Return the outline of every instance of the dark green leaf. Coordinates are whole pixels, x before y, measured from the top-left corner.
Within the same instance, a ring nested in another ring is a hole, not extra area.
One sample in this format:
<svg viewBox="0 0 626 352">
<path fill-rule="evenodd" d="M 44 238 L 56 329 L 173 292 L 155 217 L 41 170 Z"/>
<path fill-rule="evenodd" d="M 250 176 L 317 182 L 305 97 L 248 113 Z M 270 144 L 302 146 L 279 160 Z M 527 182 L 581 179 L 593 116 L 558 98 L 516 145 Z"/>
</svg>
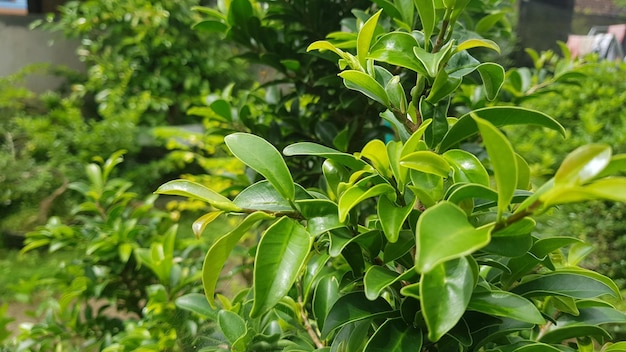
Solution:
<svg viewBox="0 0 626 352">
<path fill-rule="evenodd" d="M 339 283 L 336 277 L 332 275 L 327 275 L 320 279 L 315 289 L 312 304 L 312 310 L 315 318 L 319 326 L 319 329 L 323 329 L 323 325 L 328 313 L 335 302 L 336 302 L 340 295 L 339 287 Z"/>
<path fill-rule="evenodd" d="M 226 310 L 221 310 L 218 314 L 217 318 L 217 322 L 222 332 L 227 339 L 229 343 L 233 343 L 246 334 L 247 329 L 245 321 L 240 316 L 233 312 Z"/>
<path fill-rule="evenodd" d="M 295 282 L 309 252 L 313 239 L 303 226 L 293 219 L 282 217 L 267 230 L 259 243 L 255 259 L 253 288 L 254 292 L 254 301 L 250 317 L 257 317 L 273 307 L 285 296 Z"/>
<path fill-rule="evenodd" d="M 374 318 L 379 318 L 391 316 L 395 314 L 393 309 L 386 300 L 380 297 L 373 301 L 367 299 L 363 292 L 351 292 L 339 298 L 331 308 L 325 321 L 322 331 L 322 338 L 326 338 L 330 332 L 349 323 L 358 321 L 363 319 Z"/>
<path fill-rule="evenodd" d="M 307 230 L 314 238 L 325 232 L 344 226 L 339 220 L 337 204 L 331 201 L 322 199 L 312 199 L 308 200 L 303 200 L 295 201 L 302 215 L 307 220 Z"/>
<path fill-rule="evenodd" d="M 422 332 L 407 324 L 401 319 L 389 319 L 380 326 L 369 340 L 363 352 L 393 352 L 420 351 L 422 344 Z"/>
<path fill-rule="evenodd" d="M 609 286 L 602 280 L 576 273 L 566 272 L 557 272 L 559 271 L 545 274 L 535 276 L 535 277 L 522 283 L 514 288 L 511 292 L 527 297 L 558 295 L 582 299 L 593 298 L 608 294 L 615 295 L 613 287 Z"/>
<path fill-rule="evenodd" d="M 431 270 L 423 275 L 420 284 L 420 299 L 423 313 L 428 330 L 428 337 L 430 341 L 436 342 L 456 325 L 464 314 L 471 297 L 474 285 L 474 275 L 468 260 L 463 257 L 438 264 Z"/>
<path fill-rule="evenodd" d="M 534 324 L 543 324 L 546 322 L 540 312 L 531 301 L 510 292 L 494 289 L 476 289 L 472 296 L 467 309 L 484 313 L 489 315 L 510 318 Z"/>
</svg>

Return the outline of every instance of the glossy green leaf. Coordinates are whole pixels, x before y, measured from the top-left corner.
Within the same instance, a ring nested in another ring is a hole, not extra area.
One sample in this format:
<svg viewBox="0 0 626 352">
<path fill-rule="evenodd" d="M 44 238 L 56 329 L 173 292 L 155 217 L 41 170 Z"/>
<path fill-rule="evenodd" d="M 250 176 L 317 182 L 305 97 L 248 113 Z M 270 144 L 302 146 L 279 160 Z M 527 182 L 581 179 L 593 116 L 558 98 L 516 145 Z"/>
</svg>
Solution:
<svg viewBox="0 0 626 352">
<path fill-rule="evenodd" d="M 516 153 L 517 173 L 518 171 L 517 182 L 517 188 L 523 190 L 529 190 L 531 186 L 530 180 L 531 178 L 531 173 L 529 165 L 523 157 Z"/>
<path fill-rule="evenodd" d="M 419 14 L 420 20 L 422 24 L 422 31 L 426 40 L 430 42 L 430 37 L 431 37 L 435 27 L 437 20 L 435 13 L 435 5 L 433 0 L 414 0 L 415 5 Z"/>
<path fill-rule="evenodd" d="M 242 317 L 233 312 L 226 310 L 221 310 L 217 316 L 217 322 L 222 332 L 228 341 L 229 343 L 233 343 L 246 334 L 247 329 L 246 324 Z"/>
<path fill-rule="evenodd" d="M 376 170 L 383 176 L 387 178 L 391 178 L 392 172 L 390 166 L 389 158 L 387 153 L 387 149 L 385 145 L 381 140 L 377 139 L 373 139 L 365 145 L 360 153 L 361 157 L 364 157 L 369 160 Z"/>
<path fill-rule="evenodd" d="M 386 300 L 381 297 L 373 301 L 367 299 L 363 292 L 351 292 L 339 298 L 332 307 L 328 314 L 321 332 L 321 337 L 326 338 L 330 332 L 349 323 L 358 321 L 363 319 L 374 318 L 379 318 L 392 316 L 396 313 Z"/>
<path fill-rule="evenodd" d="M 431 103 L 434 104 L 447 97 L 451 94 L 458 89 L 462 82 L 462 79 L 454 77 L 449 76 L 445 69 L 438 72 L 433 83 L 429 94 L 426 100 Z"/>
<path fill-rule="evenodd" d="M 432 207 L 426 209 L 417 221 L 416 240 L 417 245 L 415 259 L 417 272 L 426 273 L 443 262 L 468 255 L 488 244 L 492 225 L 475 229 L 468 220 L 464 211 L 452 203 L 444 201 Z"/>
<path fill-rule="evenodd" d="M 382 258 L 384 263 L 388 263 L 401 257 L 410 251 L 415 245 L 415 236 L 411 230 L 402 230 L 399 234 L 398 240 L 394 243 L 390 242 L 386 243 L 382 254 L 383 256 Z"/>
<path fill-rule="evenodd" d="M 581 308 L 577 316 L 566 314 L 559 316 L 555 325 L 553 326 L 542 336 L 541 341 L 547 343 L 557 343 L 572 338 L 584 336 L 598 336 L 610 339 L 610 335 L 604 329 L 600 330 L 599 325 L 610 324 L 626 324 L 626 315 L 623 313 L 611 307 L 589 307 L 587 308 Z"/>
<path fill-rule="evenodd" d="M 293 201 L 295 194 L 295 189 L 293 180 L 290 172 L 280 153 L 268 142 L 262 138 L 251 134 L 243 133 L 236 133 L 228 135 L 224 139 L 225 143 L 233 154 L 245 164 L 266 178 L 283 197 L 288 200 Z"/>
<path fill-rule="evenodd" d="M 621 202 L 626 202 L 626 177 L 608 177 L 596 181 L 583 187 L 559 187 L 545 193 L 541 199 L 545 204 L 545 206 L 549 206 L 553 205 L 580 202 L 591 200 L 607 200 Z"/>
<path fill-rule="evenodd" d="M 556 347 L 546 344 L 538 342 L 532 342 L 528 341 L 530 342 L 525 342 L 514 344 L 508 347 L 515 347 L 508 349 L 512 352 L 563 352 L 562 350 Z M 516 346 L 519 345 L 519 347 Z"/>
<path fill-rule="evenodd" d="M 450 166 L 446 160 L 442 156 L 430 151 L 418 151 L 409 154 L 403 157 L 400 162 L 401 166 L 414 170 L 432 174 L 442 177 L 447 177 L 450 172 Z"/>
<path fill-rule="evenodd" d="M 452 41 L 442 47 L 441 50 L 436 53 L 432 53 L 423 49 L 419 47 L 414 47 L 413 52 L 415 56 L 422 64 L 426 70 L 427 75 L 432 78 L 435 78 L 441 68 L 443 62 L 446 57 L 450 52 L 452 48 Z"/>
<path fill-rule="evenodd" d="M 154 192 L 158 194 L 182 196 L 201 200 L 220 210 L 236 212 L 241 211 L 241 208 L 237 207 L 232 201 L 216 192 L 202 185 L 192 181 L 184 180 L 173 180 L 162 185 Z"/>
<path fill-rule="evenodd" d="M 481 63 L 477 68 L 483 82 L 483 86 L 485 91 L 486 98 L 491 101 L 496 98 L 500 90 L 503 85 L 505 76 L 505 71 L 503 67 L 498 64 L 492 63 Z"/>
<path fill-rule="evenodd" d="M 473 48 L 479 47 L 492 49 L 498 53 L 500 53 L 500 49 L 497 43 L 488 39 L 484 39 L 472 38 L 465 41 L 461 43 L 456 47 L 456 52 L 466 50 Z"/>
<path fill-rule="evenodd" d="M 333 160 L 353 170 L 360 170 L 369 166 L 368 164 L 361 160 L 350 154 L 344 153 L 328 147 L 314 143 L 308 142 L 299 142 L 286 147 L 282 152 L 287 156 L 309 155 L 322 157 Z"/>
<path fill-rule="evenodd" d="M 256 212 L 249 215 L 238 225 L 232 230 L 221 237 L 210 247 L 205 257 L 202 270 L 202 281 L 206 296 L 212 307 L 216 307 L 214 299 L 215 290 L 220 273 L 230 254 L 242 236 L 253 226 L 259 221 L 273 219 L 273 216 L 262 212 Z"/>
<path fill-rule="evenodd" d="M 402 275 L 383 266 L 372 266 L 367 270 L 363 279 L 365 294 L 368 299 L 373 301 L 379 297 L 383 291 L 383 290 L 396 282 L 409 280 L 416 277 L 417 273 L 413 270 L 407 270 Z"/>
<path fill-rule="evenodd" d="M 473 293 L 467 309 L 495 316 L 511 318 L 517 320 L 534 324 L 544 324 L 545 321 L 541 313 L 531 301 L 513 293 L 496 289 L 478 289 Z"/>
<path fill-rule="evenodd" d="M 175 299 L 175 303 L 176 307 L 192 312 L 196 314 L 202 315 L 209 319 L 213 321 L 217 321 L 218 310 L 211 307 L 209 304 L 205 295 L 198 293 L 188 293 Z"/>
<path fill-rule="evenodd" d="M 433 120 L 429 127 L 425 130 L 424 141 L 429 147 L 429 149 L 433 149 L 442 139 L 448 131 L 450 126 L 448 116 L 447 116 L 450 106 L 451 98 L 450 96 L 445 99 L 441 100 L 434 104 L 428 101 L 423 96 L 419 102 L 419 112 L 423 119 Z"/>
<path fill-rule="evenodd" d="M 396 188 L 400 190 L 404 190 L 408 178 L 409 170 L 405 168 L 400 166 L 400 160 L 402 156 L 403 148 L 402 142 L 396 141 L 389 141 L 386 146 L 386 151 L 389 162 L 389 166 L 394 179 L 395 179 L 397 185 Z"/>
<path fill-rule="evenodd" d="M 485 200 L 496 201 L 498 196 L 497 192 L 486 186 L 472 183 L 465 183 L 467 184 L 462 184 L 457 187 L 448 195 L 447 200 L 458 205 L 465 200 L 470 199 L 480 199 Z"/>
<path fill-rule="evenodd" d="M 198 31 L 212 33 L 224 33 L 228 30 L 229 26 L 221 21 L 209 20 L 206 20 L 195 23 L 192 27 L 192 29 Z"/>
<path fill-rule="evenodd" d="M 197 238 L 200 238 L 206 226 L 212 222 L 225 212 L 222 211 L 216 211 L 214 212 L 210 212 L 206 214 L 195 220 L 192 225 L 192 229 Z"/>
<path fill-rule="evenodd" d="M 531 234 L 535 227 L 536 223 L 533 219 L 526 217 L 492 234 L 491 242 L 487 246 L 483 248 L 483 251 L 508 257 L 518 257 L 526 254 L 533 244 L 533 240 Z"/>
<path fill-rule="evenodd" d="M 626 352 L 626 341 L 622 341 L 622 342 L 611 343 L 606 345 L 602 348 L 601 352 Z"/>
<path fill-rule="evenodd" d="M 578 267 L 567 267 L 559 269 L 559 272 L 564 273 L 570 273 L 585 276 L 593 279 L 602 283 L 611 289 L 613 293 L 611 294 L 616 298 L 620 298 L 620 289 L 618 285 L 611 279 L 597 272 L 591 270 Z"/>
<path fill-rule="evenodd" d="M 362 67 L 367 67 L 367 57 L 378 21 L 378 19 L 382 11 L 382 9 L 378 11 L 367 20 L 361 28 L 358 33 L 357 40 L 357 58 Z"/>
<path fill-rule="evenodd" d="M 491 162 L 495 178 L 498 195 L 498 220 L 500 220 L 502 215 L 507 209 L 513 197 L 517 184 L 517 166 L 515 153 L 508 139 L 497 128 L 487 121 L 478 117 L 473 117 L 480 131 L 483 141 Z"/>
<path fill-rule="evenodd" d="M 618 174 L 626 172 L 626 154 L 616 154 L 618 155 L 613 155 L 608 165 L 603 169 L 601 173 L 596 176 L 596 178 L 600 178 L 610 176 L 614 176 Z"/>
<path fill-rule="evenodd" d="M 347 70 L 338 74 L 344 81 L 345 86 L 350 89 L 358 91 L 370 98 L 378 102 L 386 107 L 390 107 L 390 102 L 384 87 L 369 75 L 363 72 L 355 70 Z"/>
<path fill-rule="evenodd" d="M 308 200 L 295 201 L 298 207 L 300 212 L 305 219 L 307 223 L 306 227 L 311 236 L 316 237 L 328 231 L 344 226 L 339 220 L 337 204 L 331 201 L 323 199 L 312 199 Z"/>
<path fill-rule="evenodd" d="M 403 87 L 400 81 L 400 76 L 394 76 L 386 83 L 385 90 L 389 98 L 391 106 L 400 111 L 400 113 L 405 114 L 407 113 L 408 105 L 406 95 Z"/>
<path fill-rule="evenodd" d="M 495 106 L 475 110 L 462 116 L 450 129 L 441 142 L 438 148 L 439 152 L 443 152 L 466 139 L 474 135 L 478 132 L 478 128 L 472 116 L 475 116 L 488 121 L 496 127 L 512 125 L 536 125 L 552 129 L 558 132 L 565 138 L 565 130 L 558 122 L 551 117 L 541 112 L 529 109 L 511 106 Z"/>
<path fill-rule="evenodd" d="M 452 175 L 454 183 L 464 183 L 464 182 L 477 184 L 485 186 L 489 186 L 490 184 L 489 175 L 484 167 L 477 157 L 466 151 L 459 149 L 453 149 L 445 152 L 442 156 L 449 164 L 453 171 Z"/>
<path fill-rule="evenodd" d="M 609 146 L 601 144 L 589 144 L 580 147 L 569 154 L 564 160 L 554 176 L 555 186 L 570 185 L 580 185 L 592 179 L 602 171 L 610 162 L 612 153 Z"/>
<path fill-rule="evenodd" d="M 511 292 L 527 297 L 559 295 L 581 299 L 593 298 L 608 294 L 615 295 L 612 287 L 608 285 L 602 280 L 576 273 L 566 272 L 552 272 L 546 274 L 538 275 L 532 279 L 525 281 L 513 289 Z"/>
<path fill-rule="evenodd" d="M 317 323 L 319 325 L 319 329 L 323 329 L 324 322 L 331 308 L 340 296 L 339 283 L 336 277 L 332 275 L 327 275 L 320 279 L 315 289 L 312 304 L 312 310 Z"/>
<path fill-rule="evenodd" d="M 430 341 L 436 342 L 456 325 L 464 314 L 471 297 L 474 286 L 474 275 L 468 260 L 464 257 L 459 258 L 438 264 L 429 271 L 423 274 L 420 284 L 420 298 L 422 311 L 428 330 L 428 337 Z"/>
<path fill-rule="evenodd" d="M 421 62 L 417 59 L 413 53 L 413 48 L 419 46 L 417 40 L 409 33 L 397 31 L 385 34 L 378 39 L 371 48 L 369 58 L 374 60 L 409 69 L 419 73 L 425 74 L 426 70 Z"/>
<path fill-rule="evenodd" d="M 341 222 L 345 222 L 349 212 L 357 205 L 367 199 L 370 198 L 385 194 L 395 195 L 395 189 L 387 183 L 381 183 L 372 185 L 368 182 L 359 182 L 348 189 L 340 196 L 338 204 L 339 215 L 339 219 Z"/>
<path fill-rule="evenodd" d="M 295 210 L 292 204 L 285 198 L 266 180 L 262 180 L 246 188 L 237 195 L 233 201 L 240 208 L 248 210 L 262 210 L 268 212 L 273 212 L 277 213 L 282 212 L 294 212 Z M 301 199 L 308 199 L 313 198 L 300 186 L 296 184 L 296 198 Z"/>
<path fill-rule="evenodd" d="M 426 130 L 432 123 L 432 119 L 427 120 L 423 121 L 419 128 L 411 135 L 409 139 L 407 139 L 403 146 L 401 156 L 403 157 L 411 153 L 418 151 L 425 151 L 426 146 L 424 145 L 424 150 L 419 146 L 425 144 L 422 138 Z"/>
<path fill-rule="evenodd" d="M 440 176 L 415 170 L 411 170 L 410 176 L 413 186 L 408 186 L 426 208 L 430 207 L 436 204 L 443 197 L 444 193 L 443 178 Z"/>
<path fill-rule="evenodd" d="M 317 41 L 307 46 L 307 52 L 315 50 L 319 50 L 322 51 L 326 50 L 331 51 L 338 55 L 342 59 L 346 61 L 351 68 L 355 69 L 358 67 L 358 63 L 357 59 L 350 54 L 343 51 L 334 45 L 327 41 Z"/>
<path fill-rule="evenodd" d="M 312 244 L 312 238 L 303 226 L 293 219 L 282 217 L 270 227 L 265 232 L 259 243 L 255 259 L 253 288 L 254 292 L 254 301 L 250 317 L 258 317 L 273 307 L 286 295 L 293 285 L 306 259 Z"/>
<path fill-rule="evenodd" d="M 388 319 L 378 328 L 369 340 L 363 352 L 394 352 L 417 351 L 421 349 L 423 339 L 421 331 L 407 324 L 401 319 Z"/>
<path fill-rule="evenodd" d="M 410 201 L 401 207 L 397 205 L 387 197 L 384 196 L 379 198 L 377 206 L 377 213 L 385 236 L 389 242 L 393 243 L 397 241 L 401 230 L 406 220 L 413 209 L 416 199 L 413 195 Z"/>
</svg>

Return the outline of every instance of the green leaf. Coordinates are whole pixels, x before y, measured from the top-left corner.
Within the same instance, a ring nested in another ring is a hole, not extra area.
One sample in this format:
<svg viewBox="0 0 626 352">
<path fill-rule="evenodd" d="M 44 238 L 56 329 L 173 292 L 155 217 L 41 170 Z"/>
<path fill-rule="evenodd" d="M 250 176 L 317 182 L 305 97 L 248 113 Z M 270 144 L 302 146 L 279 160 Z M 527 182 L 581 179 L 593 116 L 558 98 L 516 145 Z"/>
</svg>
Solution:
<svg viewBox="0 0 626 352">
<path fill-rule="evenodd" d="M 491 243 L 482 249 L 486 252 L 492 253 L 508 257 L 518 257 L 526 254 L 533 244 L 533 240 L 531 234 L 535 227 L 536 223 L 533 219 L 526 217 L 492 234 Z"/>
<path fill-rule="evenodd" d="M 366 272 L 363 281 L 366 297 L 372 301 L 378 298 L 382 294 L 383 290 L 396 282 L 409 280 L 417 277 L 417 273 L 413 270 L 407 270 L 402 275 L 383 266 L 371 266 Z"/>
<path fill-rule="evenodd" d="M 440 177 L 447 177 L 450 172 L 450 166 L 444 158 L 438 154 L 431 151 L 417 151 L 402 157 L 400 161 L 401 166 L 414 170 L 436 175 Z"/>
<path fill-rule="evenodd" d="M 400 160 L 402 156 L 403 148 L 402 142 L 396 141 L 389 141 L 386 146 L 387 157 L 389 161 L 389 166 L 391 170 L 393 177 L 396 181 L 396 188 L 400 190 L 404 190 L 408 178 L 409 170 L 405 168 L 400 166 Z"/>
<path fill-rule="evenodd" d="M 618 155 L 613 155 L 608 165 L 603 169 L 601 173 L 596 176 L 596 178 L 601 178 L 609 176 L 613 176 L 617 174 L 622 173 L 626 171 L 626 154 L 616 154 Z"/>
<path fill-rule="evenodd" d="M 233 154 L 245 164 L 266 178 L 282 196 L 288 200 L 293 201 L 295 194 L 295 186 L 290 172 L 280 153 L 276 149 L 276 148 L 262 138 L 251 134 L 243 133 L 234 133 L 225 137 L 225 143 Z"/>
<path fill-rule="evenodd" d="M 475 31 L 479 34 L 483 35 L 487 35 L 490 30 L 499 22 L 505 18 L 506 12 L 502 11 L 496 11 L 498 12 L 488 14 L 480 19 L 476 24 Z"/>
<path fill-rule="evenodd" d="M 554 325 L 542 336 L 541 341 L 547 343 L 558 343 L 567 339 L 575 337 L 588 336 L 599 336 L 603 338 L 610 339 L 610 335 L 603 329 L 599 330 L 599 325 L 610 324 L 626 324 L 626 315 L 623 313 L 611 307 L 589 307 L 585 308 L 581 307 L 577 316 L 567 314 L 563 314 L 559 317 Z"/>
<path fill-rule="evenodd" d="M 340 196 L 338 204 L 339 216 L 339 220 L 344 223 L 351 209 L 366 199 L 385 194 L 390 194 L 395 195 L 395 189 L 387 183 L 380 183 L 372 186 L 369 179 L 364 179 L 348 189 Z"/>
<path fill-rule="evenodd" d="M 517 320 L 534 324 L 543 324 L 546 322 L 540 312 L 531 301 L 513 293 L 495 289 L 476 289 L 472 296 L 467 309 L 495 316 L 511 318 Z"/>
<path fill-rule="evenodd" d="M 435 14 L 435 5 L 433 0 L 414 0 L 414 2 L 419 14 L 420 20 L 422 24 L 422 32 L 424 33 L 425 41 L 429 42 L 435 27 L 437 20 Z M 429 45 L 425 47 L 429 48 Z"/>
<path fill-rule="evenodd" d="M 318 50 L 322 51 L 327 50 L 334 52 L 336 54 L 349 65 L 352 69 L 357 69 L 359 66 L 358 62 L 356 58 L 350 54 L 345 52 L 338 48 L 334 45 L 327 41 L 317 41 L 307 46 L 307 52 L 314 50 Z"/>
<path fill-rule="evenodd" d="M 299 142 L 286 147 L 282 152 L 287 156 L 309 155 L 322 157 L 333 160 L 353 170 L 361 170 L 370 166 L 367 163 L 350 154 L 344 153 L 331 148 L 314 143 L 308 142 Z"/>
<path fill-rule="evenodd" d="M 469 262 L 464 256 L 456 259 L 438 264 L 422 276 L 420 283 L 420 298 L 422 311 L 428 330 L 428 337 L 430 341 L 436 342 L 456 325 L 464 314 L 471 297 L 474 286 L 474 275 Z"/>
<path fill-rule="evenodd" d="M 432 104 L 435 104 L 441 100 L 447 97 L 459 88 L 463 79 L 450 76 L 448 74 L 445 70 L 441 70 L 437 75 L 433 83 L 429 94 L 426 100 Z"/>
<path fill-rule="evenodd" d="M 517 188 L 523 190 L 529 190 L 531 186 L 530 180 L 531 178 L 531 172 L 528 164 L 523 157 L 516 153 L 516 159 L 518 175 L 517 178 Z"/>
<path fill-rule="evenodd" d="M 496 127 L 512 125 L 536 125 L 552 129 L 558 132 L 565 138 L 565 129 L 555 120 L 551 117 L 541 112 L 529 109 L 511 106 L 495 106 L 475 110 L 462 116 L 449 130 L 438 147 L 438 151 L 443 152 L 449 149 L 453 146 L 474 135 L 478 132 L 478 128 L 473 117 L 478 117 L 488 121 Z"/>
<path fill-rule="evenodd" d="M 601 352 L 626 352 L 626 342 L 617 342 L 615 343 L 611 343 L 606 345 L 602 348 Z"/>
<path fill-rule="evenodd" d="M 382 9 L 378 11 L 367 20 L 361 28 L 358 33 L 357 40 L 357 58 L 362 67 L 367 67 L 367 57 L 378 21 L 378 19 L 382 11 Z"/>
<path fill-rule="evenodd" d="M 384 263 L 388 263 L 401 257 L 410 251 L 415 245 L 415 236 L 411 230 L 402 230 L 399 234 L 398 240 L 395 242 L 390 242 L 386 243 L 382 254 L 382 258 Z"/>
<path fill-rule="evenodd" d="M 527 297 L 559 295 L 581 299 L 593 298 L 608 294 L 615 295 L 613 287 L 604 282 L 605 280 L 571 272 L 562 272 L 558 271 L 545 274 L 538 275 L 533 278 L 523 282 L 514 288 L 511 292 Z"/>
<path fill-rule="evenodd" d="M 241 337 L 245 335 L 247 330 L 246 324 L 242 317 L 233 312 L 226 310 L 221 310 L 218 314 L 217 318 L 217 322 L 222 332 L 228 341 L 231 345 Z"/>
<path fill-rule="evenodd" d="M 430 148 L 434 148 L 442 139 L 449 130 L 449 121 L 447 115 L 450 106 L 451 96 L 434 104 L 428 101 L 422 96 L 419 102 L 419 112 L 424 119 L 433 121 L 425 131 L 424 141 Z"/>
<path fill-rule="evenodd" d="M 387 149 L 385 145 L 381 140 L 377 139 L 373 139 L 366 144 L 363 148 L 361 152 L 361 157 L 367 158 L 374 167 L 383 177 L 388 178 L 392 178 L 392 172 L 390 166 L 389 158 L 387 153 Z"/>
<path fill-rule="evenodd" d="M 218 311 L 210 306 L 205 295 L 198 293 L 189 293 L 179 297 L 175 299 L 175 303 L 176 307 L 192 312 L 196 314 L 202 315 L 211 320 L 216 321 L 218 317 Z"/>
<path fill-rule="evenodd" d="M 448 163 L 453 171 L 452 176 L 454 183 L 473 183 L 489 187 L 490 184 L 489 175 L 484 167 L 477 157 L 470 153 L 459 149 L 446 151 L 442 156 Z"/>
<path fill-rule="evenodd" d="M 194 30 L 210 33 L 225 33 L 229 29 L 228 25 L 220 21 L 210 20 L 205 20 L 195 23 L 191 28 Z"/>
<path fill-rule="evenodd" d="M 377 206 L 377 212 L 384 234 L 389 242 L 394 243 L 398 240 L 399 235 L 404 223 L 413 209 L 416 200 L 415 196 L 411 196 L 411 201 L 409 201 L 403 206 L 399 206 L 397 205 L 387 197 L 380 197 Z"/>
<path fill-rule="evenodd" d="M 275 306 L 288 292 L 293 285 L 306 259 L 312 244 L 312 238 L 303 226 L 293 219 L 283 217 L 269 227 L 259 242 L 255 259 L 253 288 L 254 292 L 254 301 L 250 316 L 254 318 L 259 316 Z"/>
<path fill-rule="evenodd" d="M 421 273 L 428 272 L 443 262 L 468 255 L 488 244 L 490 239 L 490 233 L 492 226 L 487 226 L 476 229 L 471 225 L 462 209 L 450 202 L 443 201 L 425 210 L 419 218 L 417 223 L 416 238 L 416 252 L 415 259 L 417 271 Z"/>
<path fill-rule="evenodd" d="M 483 63 L 476 67 L 482 79 L 486 95 L 486 98 L 491 101 L 496 98 L 500 90 L 503 85 L 505 76 L 505 71 L 503 67 L 498 64 L 492 63 Z"/>
<path fill-rule="evenodd" d="M 216 211 L 214 212 L 210 212 L 202 216 L 193 222 L 192 229 L 197 238 L 200 238 L 206 226 L 212 222 L 225 212 L 221 211 Z"/>
<path fill-rule="evenodd" d="M 307 230 L 314 238 L 328 231 L 344 226 L 339 220 L 337 204 L 331 201 L 323 199 L 312 199 L 308 200 L 295 201 L 302 215 L 307 220 Z"/>
<path fill-rule="evenodd" d="M 365 346 L 364 352 L 394 352 L 419 351 L 422 346 L 422 339 L 423 339 L 421 331 L 407 324 L 401 319 L 388 319 L 376 330 Z"/>
<path fill-rule="evenodd" d="M 355 70 L 347 70 L 338 74 L 344 81 L 345 86 L 350 89 L 358 91 L 370 98 L 389 108 L 390 106 L 390 102 L 384 87 L 369 75 L 363 72 Z"/>
<path fill-rule="evenodd" d="M 400 76 L 394 76 L 386 83 L 385 90 L 389 98 L 391 106 L 399 110 L 401 114 L 407 114 L 408 105 L 406 95 L 403 87 L 400 81 Z"/>
<path fill-rule="evenodd" d="M 414 47 L 413 52 L 415 56 L 422 64 L 425 67 L 427 75 L 431 78 L 435 78 L 442 67 L 444 59 L 445 59 L 451 51 L 453 42 L 451 41 L 445 45 L 436 53 L 432 53 L 423 49 L 419 47 Z"/>
<path fill-rule="evenodd" d="M 491 162 L 495 178 L 498 195 L 498 222 L 507 209 L 514 195 L 517 184 L 517 166 L 515 153 L 508 139 L 497 128 L 487 121 L 478 117 L 473 117 L 480 131 L 483 141 Z"/>
<path fill-rule="evenodd" d="M 156 194 L 174 195 L 198 199 L 205 202 L 218 209 L 233 212 L 240 212 L 242 209 L 236 206 L 232 201 L 216 192 L 202 185 L 195 182 L 181 179 L 182 180 L 176 180 L 170 181 L 160 186 L 155 192 Z"/>
<path fill-rule="evenodd" d="M 478 47 L 488 48 L 500 53 L 500 49 L 497 43 L 488 39 L 484 39 L 472 38 L 465 41 L 461 43 L 456 47 L 456 51 L 458 52 Z"/>
<path fill-rule="evenodd" d="M 610 162 L 612 153 L 609 146 L 601 144 L 590 144 L 579 147 L 569 154 L 564 160 L 554 176 L 555 187 L 559 187 L 565 185 L 580 185 L 592 179 L 602 171 Z"/>
<path fill-rule="evenodd" d="M 212 307 L 215 307 L 214 294 L 219 275 L 230 254 L 242 236 L 253 226 L 259 221 L 273 219 L 273 216 L 267 214 L 262 212 L 256 212 L 249 215 L 235 228 L 218 239 L 209 249 L 205 257 L 202 270 L 202 281 L 206 296 Z"/>
<path fill-rule="evenodd" d="M 339 298 L 332 307 L 328 314 L 321 332 L 321 337 L 326 338 L 330 332 L 349 323 L 370 318 L 380 318 L 392 316 L 396 313 L 386 300 L 381 297 L 373 301 L 367 299 L 363 292 L 351 292 Z"/>
<path fill-rule="evenodd" d="M 422 74 L 426 74 L 426 70 L 421 62 L 417 59 L 413 53 L 413 48 L 419 46 L 417 40 L 409 33 L 397 31 L 385 34 L 378 39 L 371 48 L 368 58 L 374 60 L 409 69 Z"/>
<path fill-rule="evenodd" d="M 324 322 L 331 308 L 340 296 L 340 286 L 336 277 L 332 275 L 326 275 L 320 279 L 316 287 L 312 302 L 312 311 L 320 330 L 323 329 Z"/>
<path fill-rule="evenodd" d="M 440 176 L 415 170 L 411 170 L 410 175 L 413 186 L 408 186 L 424 206 L 428 208 L 436 204 L 443 196 L 444 187 L 443 182 L 443 178 Z"/>
</svg>

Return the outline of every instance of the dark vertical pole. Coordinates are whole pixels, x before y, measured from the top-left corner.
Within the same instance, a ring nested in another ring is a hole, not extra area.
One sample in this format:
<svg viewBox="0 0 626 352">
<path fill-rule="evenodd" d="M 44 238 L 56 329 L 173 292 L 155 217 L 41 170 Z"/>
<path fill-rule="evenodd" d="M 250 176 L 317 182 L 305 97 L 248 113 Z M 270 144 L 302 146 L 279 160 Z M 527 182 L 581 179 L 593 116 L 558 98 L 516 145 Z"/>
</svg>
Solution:
<svg viewBox="0 0 626 352">
<path fill-rule="evenodd" d="M 519 16 L 517 29 L 518 43 L 518 47 L 514 55 L 514 60 L 517 65 L 529 66 L 531 62 L 524 50 L 526 48 L 531 48 L 540 51 L 551 49 L 558 52 L 557 41 L 567 41 L 568 34 L 570 34 L 575 0 L 521 0 L 519 6 Z"/>
</svg>

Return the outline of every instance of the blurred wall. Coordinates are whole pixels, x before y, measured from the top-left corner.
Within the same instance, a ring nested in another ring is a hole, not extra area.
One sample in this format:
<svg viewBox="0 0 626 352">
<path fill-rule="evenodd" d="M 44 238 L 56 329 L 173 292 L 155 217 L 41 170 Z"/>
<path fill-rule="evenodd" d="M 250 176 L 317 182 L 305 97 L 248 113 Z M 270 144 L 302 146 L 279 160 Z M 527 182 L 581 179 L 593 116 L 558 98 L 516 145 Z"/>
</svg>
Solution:
<svg viewBox="0 0 626 352">
<path fill-rule="evenodd" d="M 13 73 L 30 64 L 37 63 L 48 63 L 62 65 L 78 70 L 83 70 L 84 66 L 78 59 L 75 53 L 77 46 L 76 42 L 63 39 L 59 33 L 50 33 L 38 29 L 30 30 L 29 25 L 35 20 L 41 18 L 45 15 L 34 15 L 20 16 L 0 15 L 0 76 L 5 76 Z M 30 77 L 26 84 L 29 88 L 37 92 L 53 89 L 63 82 L 61 78 L 44 75 L 35 75 Z"/>
</svg>

